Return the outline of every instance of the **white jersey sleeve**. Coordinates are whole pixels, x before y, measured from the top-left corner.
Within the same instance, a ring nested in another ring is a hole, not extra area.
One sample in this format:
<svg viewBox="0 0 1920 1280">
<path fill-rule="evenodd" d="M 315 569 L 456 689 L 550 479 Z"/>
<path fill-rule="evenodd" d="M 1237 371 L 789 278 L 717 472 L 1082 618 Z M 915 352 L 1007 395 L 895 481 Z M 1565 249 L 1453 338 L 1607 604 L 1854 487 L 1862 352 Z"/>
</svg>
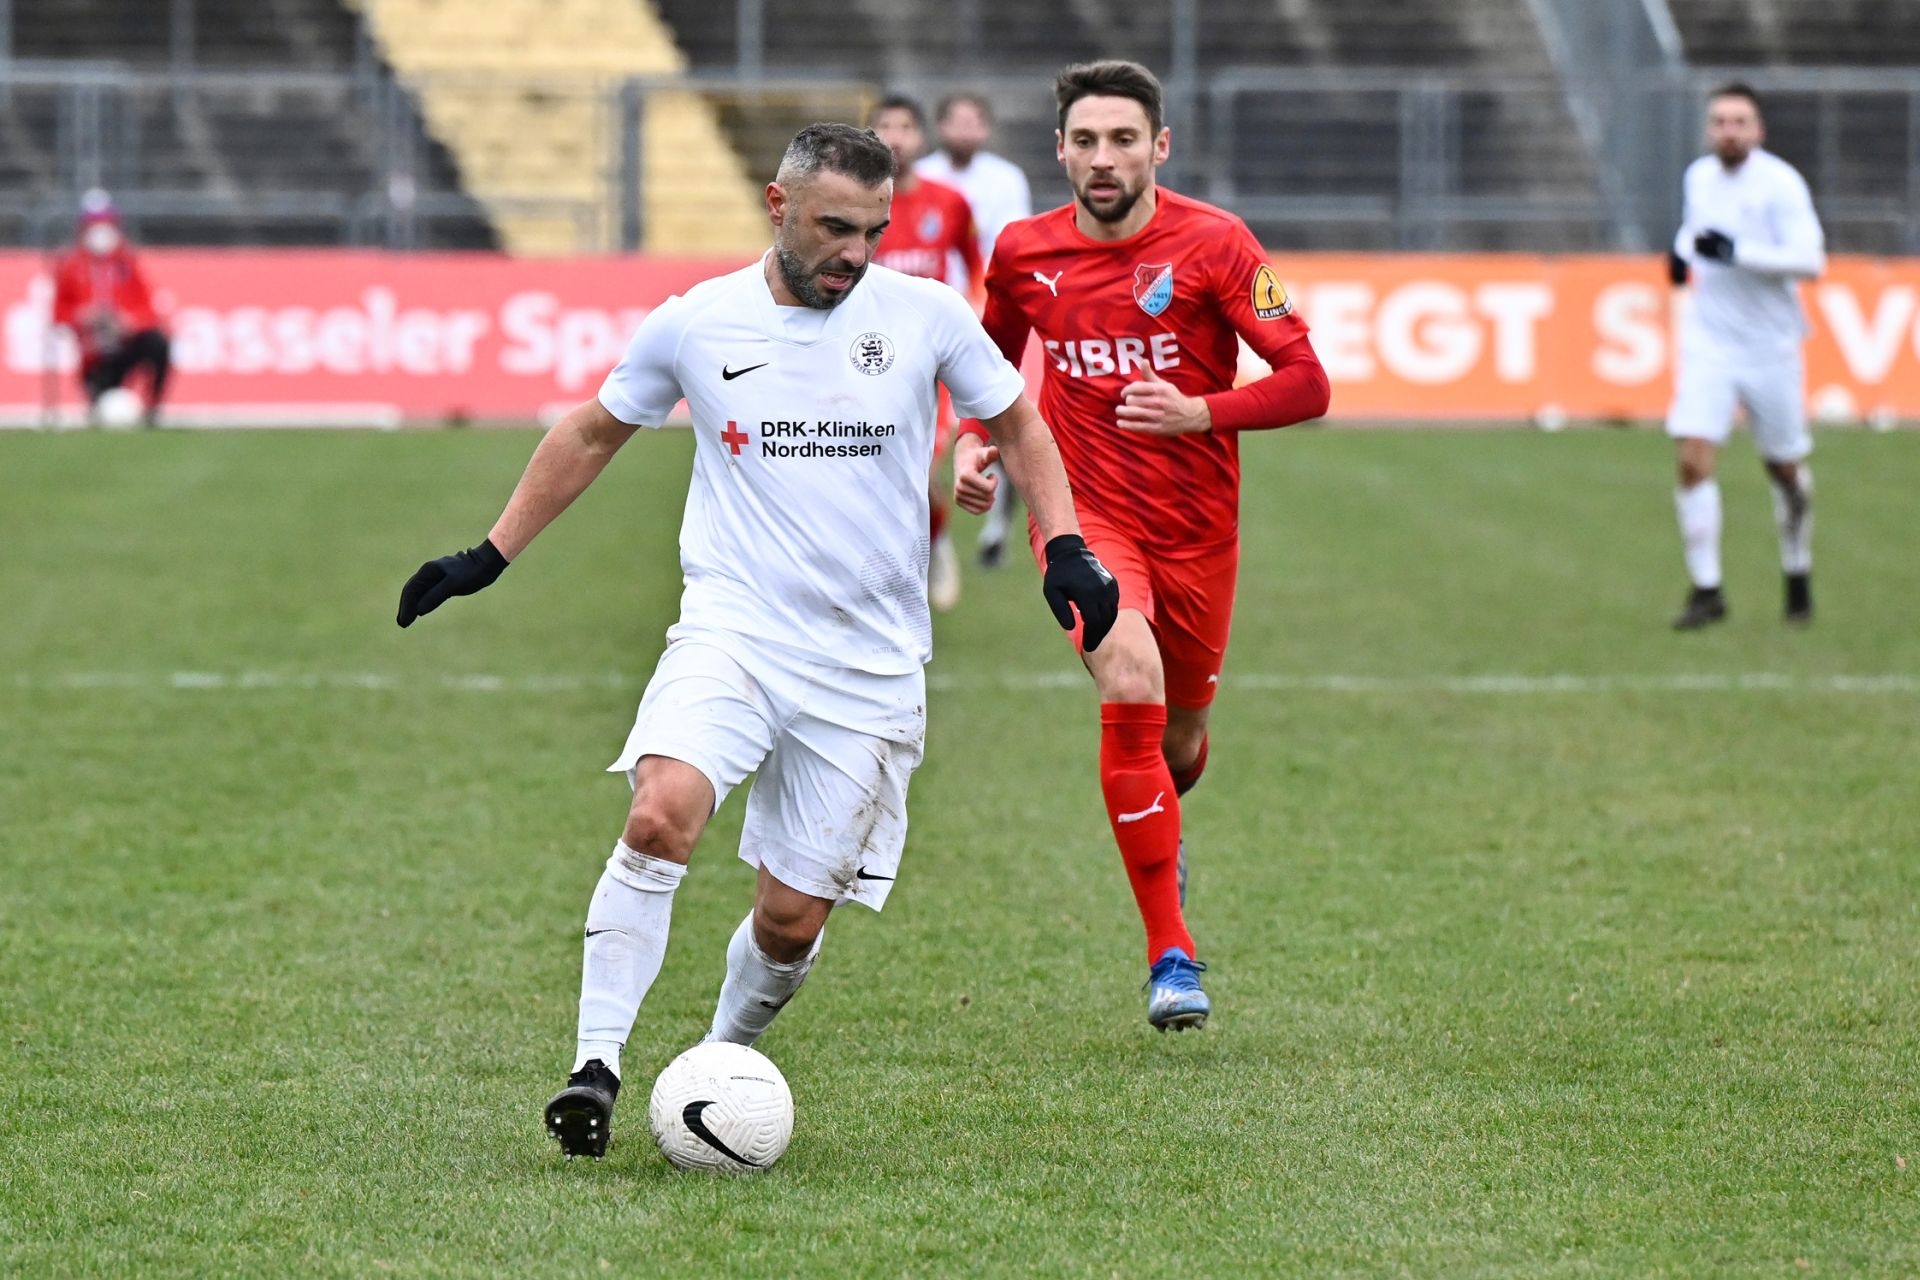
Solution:
<svg viewBox="0 0 1920 1280">
<path fill-rule="evenodd" d="M 1798 291 L 1799 281 L 1819 274 L 1825 266 L 1824 239 L 1807 185 L 1792 165 L 1758 148 L 1744 162 L 1730 170 L 1711 154 L 1691 163 L 1684 178 L 1684 214 L 1674 248 L 1692 267 L 1692 290 L 1682 325 L 1683 352 L 1735 354 L 1752 359 L 1803 342 L 1807 330 Z M 1702 258 L 1695 248 L 1696 237 L 1711 230 L 1732 239 L 1735 254 L 1732 263 Z"/>
<path fill-rule="evenodd" d="M 1734 266 L 1762 273 L 1800 278 L 1818 277 L 1825 269 L 1824 233 L 1816 215 L 1808 185 L 1798 172 L 1783 163 L 1770 171 L 1766 207 L 1767 237 L 1747 237 L 1736 242 Z"/>
<path fill-rule="evenodd" d="M 961 295 L 943 285 L 925 292 L 932 311 L 929 320 L 938 361 L 937 376 L 950 394 L 955 412 L 962 417 L 989 419 L 1006 410 L 1025 390 L 1025 380 L 987 335 L 968 302 Z"/>
<path fill-rule="evenodd" d="M 640 322 L 620 361 L 608 375 L 597 394 L 601 404 L 612 416 L 629 425 L 660 427 L 684 395 L 676 365 L 689 309 L 681 297 L 675 296 L 653 310 Z"/>
</svg>

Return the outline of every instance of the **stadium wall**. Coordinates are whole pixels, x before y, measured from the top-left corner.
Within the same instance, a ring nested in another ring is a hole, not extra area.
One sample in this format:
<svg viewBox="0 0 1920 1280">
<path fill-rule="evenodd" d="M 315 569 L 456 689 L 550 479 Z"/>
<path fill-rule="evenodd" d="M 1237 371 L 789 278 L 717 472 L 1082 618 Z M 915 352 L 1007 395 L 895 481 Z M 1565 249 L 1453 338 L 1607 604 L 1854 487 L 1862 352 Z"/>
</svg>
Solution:
<svg viewBox="0 0 1920 1280">
<path fill-rule="evenodd" d="M 641 256 L 532 262 L 489 254 L 416 255 L 334 250 L 150 250 L 144 257 L 170 318 L 176 366 L 168 420 L 182 425 L 398 425 L 411 422 L 545 420 L 592 394 L 648 308 L 739 261 Z M 1335 385 L 1334 418 L 1341 420 L 1478 421 L 1644 420 L 1661 417 L 1667 404 L 1678 307 L 1685 303 L 1664 284 L 1664 262 L 1625 256 L 1290 254 L 1276 261 Z M 1920 260 L 1839 258 L 1805 292 L 1813 336 L 1808 355 L 1810 405 L 1820 419 L 1920 419 Z M 80 420 L 72 346 L 48 324 L 51 289 L 44 259 L 31 253 L 0 253 L 0 422 L 19 427 Z M 1040 372 L 1037 348 L 1026 361 L 1030 380 Z"/>
</svg>

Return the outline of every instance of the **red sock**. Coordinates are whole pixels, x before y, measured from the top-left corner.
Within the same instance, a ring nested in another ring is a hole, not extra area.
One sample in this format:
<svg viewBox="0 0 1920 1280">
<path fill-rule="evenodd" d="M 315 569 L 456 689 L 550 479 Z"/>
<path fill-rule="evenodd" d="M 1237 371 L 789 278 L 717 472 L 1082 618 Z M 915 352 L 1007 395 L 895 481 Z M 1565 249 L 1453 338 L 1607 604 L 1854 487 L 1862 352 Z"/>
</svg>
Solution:
<svg viewBox="0 0 1920 1280">
<path fill-rule="evenodd" d="M 1102 703 L 1100 765 L 1102 789 L 1113 830 L 1146 930 L 1150 965 L 1170 947 L 1180 946 L 1190 957 L 1195 955 L 1194 943 L 1185 926 L 1179 903 L 1176 864 L 1181 815 L 1174 785 L 1161 748 L 1167 720 L 1165 706 L 1154 704 Z"/>
<path fill-rule="evenodd" d="M 949 520 L 949 508 L 944 501 L 930 502 L 930 539 L 937 541 L 947 528 Z"/>
<path fill-rule="evenodd" d="M 1171 774 L 1176 790 L 1176 794 L 1183 797 L 1197 784 L 1205 770 L 1208 758 L 1208 737 L 1203 733 L 1201 744 L 1193 762 L 1185 770 L 1175 771 Z"/>
</svg>

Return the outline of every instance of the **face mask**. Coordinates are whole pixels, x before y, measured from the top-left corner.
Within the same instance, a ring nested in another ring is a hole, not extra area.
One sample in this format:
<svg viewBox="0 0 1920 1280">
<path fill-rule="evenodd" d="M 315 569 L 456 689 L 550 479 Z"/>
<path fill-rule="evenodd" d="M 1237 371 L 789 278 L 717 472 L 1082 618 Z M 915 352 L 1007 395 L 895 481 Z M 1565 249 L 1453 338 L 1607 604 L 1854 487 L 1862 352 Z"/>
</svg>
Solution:
<svg viewBox="0 0 1920 1280">
<path fill-rule="evenodd" d="M 107 223 L 95 223 L 87 228 L 83 235 L 83 244 L 88 252 L 100 256 L 112 254 L 121 246 L 121 235 L 117 228 Z"/>
</svg>

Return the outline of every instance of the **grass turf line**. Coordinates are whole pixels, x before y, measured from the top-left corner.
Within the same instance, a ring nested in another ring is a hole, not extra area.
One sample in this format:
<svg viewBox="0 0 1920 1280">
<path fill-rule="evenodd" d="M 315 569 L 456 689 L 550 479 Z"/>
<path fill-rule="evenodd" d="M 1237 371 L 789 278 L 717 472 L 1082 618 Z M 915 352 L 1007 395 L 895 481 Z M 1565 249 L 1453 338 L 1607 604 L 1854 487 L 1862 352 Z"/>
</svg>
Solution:
<svg viewBox="0 0 1920 1280">
<path fill-rule="evenodd" d="M 421 559 L 477 540 L 533 443 L 525 434 L 0 437 L 0 530 L 7 566 L 0 689 L 0 1273 L 566 1274 L 684 1269 L 735 1274 L 1806 1274 L 1901 1274 L 1920 1268 L 1916 1110 L 1920 807 L 1911 785 L 1917 698 L 1768 689 L 1476 697 L 1412 686 L 1437 676 L 1777 672 L 1803 679 L 1920 672 L 1911 581 L 1920 438 L 1833 434 L 1822 441 L 1817 626 L 1782 629 L 1767 494 L 1743 444 L 1726 456 L 1729 625 L 1676 637 L 1663 624 L 1683 595 L 1664 442 L 1647 435 L 1293 433 L 1247 441 L 1246 567 L 1211 773 L 1186 806 L 1196 868 L 1191 910 L 1220 1014 L 1203 1036 L 1155 1037 L 1142 1018 L 1140 937 L 1096 796 L 1092 697 L 993 689 L 997 673 L 1072 670 L 1026 564 L 970 580 L 961 612 L 942 620 L 931 737 L 902 881 L 884 917 L 841 913 L 818 971 L 763 1044 L 791 1078 L 801 1112 L 793 1150 L 767 1178 L 718 1181 L 674 1175 L 650 1148 L 641 1114 L 650 1074 L 702 1031 L 751 878 L 732 855 L 741 802 L 723 808 L 681 893 L 667 968 L 641 1016 L 614 1151 L 605 1165 L 561 1164 L 537 1119 L 569 1056 L 581 913 L 625 800 L 601 769 L 625 733 L 632 697 L 606 689 L 449 694 L 443 673 L 647 672 L 674 607 L 686 438 L 643 439 L 495 588 L 401 633 L 389 621 L 399 584 Z M 379 671 L 395 689 L 56 688 L 64 672 Z M 1233 670 L 1408 680 L 1376 691 L 1234 690 Z"/>
</svg>

